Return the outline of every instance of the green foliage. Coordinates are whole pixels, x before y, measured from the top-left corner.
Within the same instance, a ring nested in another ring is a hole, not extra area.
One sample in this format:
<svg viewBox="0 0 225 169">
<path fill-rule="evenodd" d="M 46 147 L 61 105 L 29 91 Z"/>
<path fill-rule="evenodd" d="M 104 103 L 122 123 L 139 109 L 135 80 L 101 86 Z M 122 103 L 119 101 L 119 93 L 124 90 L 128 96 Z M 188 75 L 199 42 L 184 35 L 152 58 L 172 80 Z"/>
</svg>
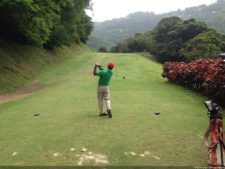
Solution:
<svg viewBox="0 0 225 169">
<path fill-rule="evenodd" d="M 1 26 L 0 31 L 0 35 L 4 38 L 29 44 L 33 44 L 39 46 L 43 46 L 47 48 L 51 48 L 58 47 L 64 45 L 68 46 L 72 44 L 81 42 L 86 43 L 93 26 L 90 18 L 85 13 L 84 9 L 89 6 L 89 0 L 10 0 L 2 0 L 0 3 L 0 24 Z"/>
<path fill-rule="evenodd" d="M 108 45 L 108 50 L 120 42 L 136 34 L 137 33 L 143 33 L 155 27 L 162 17 L 151 12 L 139 12 L 131 14 L 124 18 L 114 19 L 112 20 L 99 23 L 95 23 L 94 29 L 90 37 L 95 37 L 90 39 L 88 42 L 88 45 L 97 49 L 102 46 L 102 42 L 103 42 Z M 99 39 L 98 42 L 94 40 Z"/>
<path fill-rule="evenodd" d="M 147 32 L 143 34 L 138 34 L 120 43 L 111 49 L 112 52 L 137 52 L 148 51 L 155 56 L 157 60 L 161 62 L 172 61 L 189 61 L 203 57 L 208 58 L 216 55 L 225 49 L 225 35 L 219 33 L 213 29 L 208 28 L 206 24 L 200 21 L 196 21 L 195 19 L 183 20 L 177 17 L 171 17 L 162 19 L 156 27 L 151 31 Z"/>
<path fill-rule="evenodd" d="M 224 19 L 225 13 L 225 0 L 216 0 L 218 1 L 210 5 L 203 5 L 196 7 L 192 7 L 188 8 L 185 10 L 181 11 L 177 11 L 169 13 L 171 17 L 172 16 L 178 16 L 184 19 L 195 18 L 206 23 L 209 27 L 213 28 L 221 32 L 225 33 L 225 17 Z"/>
<path fill-rule="evenodd" d="M 57 47 L 63 45 L 69 46 L 70 44 L 77 43 L 81 42 L 86 43 L 88 37 L 92 30 L 93 26 L 91 20 L 91 18 L 86 15 L 84 9 L 88 6 L 89 2 L 89 0 L 58 0 L 58 2 L 60 9 L 60 16 L 61 16 L 60 20 L 57 20 L 54 26 L 50 40 L 45 45 L 49 48 Z"/>
<path fill-rule="evenodd" d="M 155 40 L 160 43 L 167 42 L 171 40 L 175 35 L 176 37 L 175 33 L 176 34 L 175 30 L 180 24 L 181 26 L 182 20 L 178 17 L 171 17 L 169 18 L 163 18 L 159 23 L 154 29 L 153 31 L 154 37 Z"/>
<path fill-rule="evenodd" d="M 39 45 L 43 45 L 48 39 L 50 35 L 51 29 L 53 25 L 52 21 L 57 17 L 55 11 L 58 11 L 57 5 L 50 0 L 43 1 L 27 0 L 14 0 L 10 1 L 8 0 L 4 0 L 0 2 L 0 26 L 1 24 L 0 33 L 2 36 L 10 38 L 12 40 L 26 41 L 28 43 Z"/>
<path fill-rule="evenodd" d="M 104 47 L 100 47 L 98 50 L 98 52 L 101 52 L 106 53 L 107 51 L 108 50 Z"/>
<path fill-rule="evenodd" d="M 178 28 L 174 29 L 178 32 L 174 32 L 175 37 L 173 38 L 178 38 L 178 37 L 182 39 L 183 42 L 185 42 L 191 39 L 197 35 L 207 30 L 208 30 L 208 29 L 207 25 L 203 22 L 197 21 L 194 19 L 190 19 L 185 21 L 179 25 L 178 24 Z"/>
<path fill-rule="evenodd" d="M 95 27 L 91 35 L 99 39 L 100 39 L 108 44 L 110 48 L 115 45 L 131 36 L 133 36 L 137 33 L 143 33 L 147 31 L 152 30 L 158 24 L 161 19 L 170 17 L 174 16 L 178 16 L 183 19 L 186 20 L 193 18 L 197 20 L 205 22 L 210 28 L 213 28 L 221 32 L 225 33 L 225 0 L 219 0 L 215 3 L 210 5 L 203 5 L 195 7 L 191 7 L 184 10 L 179 10 L 163 14 L 157 14 L 146 12 L 139 12 L 131 14 L 124 18 L 116 19 L 95 24 Z M 97 43 L 102 41 L 96 41 L 91 38 L 88 44 L 93 47 L 93 46 L 97 49 L 102 45 Z"/>
<path fill-rule="evenodd" d="M 212 29 L 209 30 L 209 31 L 202 33 L 196 36 L 185 44 L 184 48 L 180 49 L 180 55 L 181 55 L 188 61 L 190 61 L 199 58 L 199 56 L 203 58 L 208 58 L 206 57 L 212 56 L 210 57 L 217 56 L 223 49 L 224 51 L 225 41 L 225 35 L 223 35 Z"/>
<path fill-rule="evenodd" d="M 111 48 L 111 52 L 121 52 L 125 53 L 132 52 L 141 52 L 147 50 L 147 41 L 148 43 L 146 36 L 142 35 L 144 34 L 138 33 L 133 37 L 129 38 L 124 41 L 120 43 L 114 47 Z"/>
<path fill-rule="evenodd" d="M 87 45 L 91 48 L 95 50 L 99 50 L 98 49 L 103 46 L 106 47 L 107 50 L 109 50 L 111 45 L 110 45 L 103 39 L 93 36 L 89 36 L 89 40 L 87 41 Z"/>
<path fill-rule="evenodd" d="M 197 35 L 207 30 L 209 30 L 208 29 L 207 25 L 194 19 L 186 20 L 184 21 L 177 17 L 171 17 L 169 18 L 165 18 L 160 21 L 158 25 L 153 31 L 153 41 L 154 41 L 151 53 L 155 55 L 158 61 L 162 62 L 169 61 L 182 61 L 186 60 L 180 55 L 179 50 L 185 46 L 185 43 L 189 40 L 193 38 Z"/>
</svg>

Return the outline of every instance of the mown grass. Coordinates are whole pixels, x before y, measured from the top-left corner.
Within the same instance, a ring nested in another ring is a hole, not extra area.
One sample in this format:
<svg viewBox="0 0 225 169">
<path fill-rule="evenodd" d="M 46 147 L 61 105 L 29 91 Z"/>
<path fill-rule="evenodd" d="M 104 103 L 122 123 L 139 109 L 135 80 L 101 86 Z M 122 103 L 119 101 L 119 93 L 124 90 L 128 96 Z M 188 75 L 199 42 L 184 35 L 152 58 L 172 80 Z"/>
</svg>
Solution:
<svg viewBox="0 0 225 169">
<path fill-rule="evenodd" d="M 79 160 L 78 154 L 83 154 L 79 151 L 85 146 L 89 151 L 106 155 L 110 166 L 203 166 L 207 166 L 207 150 L 204 146 L 202 136 L 208 126 L 208 119 L 206 115 L 206 110 L 203 104 L 204 98 L 188 90 L 170 83 L 161 77 L 161 65 L 137 54 L 106 54 L 92 53 L 87 51 L 79 54 L 75 54 L 69 59 L 65 60 L 60 64 L 46 68 L 35 77 L 36 80 L 40 80 L 45 89 L 41 92 L 23 99 L 9 103 L 0 106 L 0 165 L 55 165 L 66 166 L 77 165 Z M 112 107 L 113 115 L 112 119 L 98 117 L 98 113 L 96 93 L 97 78 L 92 76 L 92 70 L 94 63 L 98 62 L 104 65 L 109 61 L 114 61 L 116 64 L 115 73 L 111 83 Z M 124 152 L 133 152 L 140 154 L 145 151 L 149 151 L 150 155 L 145 157 L 125 155 Z M 52 156 L 58 151 L 62 156 L 56 157 Z M 34 112 L 40 112 L 39 118 L 34 116 Z M 97 165 L 91 161 L 83 165 Z M 157 110 L 161 113 L 158 117 L 154 114 Z M 12 152 L 18 152 L 17 156 L 12 156 Z M 74 152 L 69 151 L 71 147 L 75 148 Z M 160 157 L 159 161 L 152 156 Z"/>
</svg>

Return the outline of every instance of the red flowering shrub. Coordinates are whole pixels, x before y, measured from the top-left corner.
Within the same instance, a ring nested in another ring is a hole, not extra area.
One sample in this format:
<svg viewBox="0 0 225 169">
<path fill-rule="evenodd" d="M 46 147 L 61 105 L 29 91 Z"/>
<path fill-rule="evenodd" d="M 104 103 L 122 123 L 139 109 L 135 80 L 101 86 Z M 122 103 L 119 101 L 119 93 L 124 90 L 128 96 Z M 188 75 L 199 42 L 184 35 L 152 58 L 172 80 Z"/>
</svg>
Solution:
<svg viewBox="0 0 225 169">
<path fill-rule="evenodd" d="M 170 81 L 198 91 L 208 96 L 212 99 L 218 102 L 222 105 L 225 106 L 225 62 L 221 59 L 198 59 L 200 60 L 193 61 L 189 63 L 179 62 L 166 62 L 163 66 L 163 77 L 165 77 Z"/>
</svg>

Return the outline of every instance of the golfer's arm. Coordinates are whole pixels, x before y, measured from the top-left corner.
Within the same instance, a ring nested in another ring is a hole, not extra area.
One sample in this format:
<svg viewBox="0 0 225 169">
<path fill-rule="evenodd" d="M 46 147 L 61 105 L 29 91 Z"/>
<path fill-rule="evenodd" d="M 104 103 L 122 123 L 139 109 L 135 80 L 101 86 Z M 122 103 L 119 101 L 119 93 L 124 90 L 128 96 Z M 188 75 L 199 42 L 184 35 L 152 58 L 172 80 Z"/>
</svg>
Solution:
<svg viewBox="0 0 225 169">
<path fill-rule="evenodd" d="M 100 70 L 104 70 L 102 66 L 99 67 Z"/>
<path fill-rule="evenodd" d="M 94 66 L 93 73 L 94 76 L 96 76 L 97 72 L 96 73 L 97 69 L 97 66 Z"/>
</svg>

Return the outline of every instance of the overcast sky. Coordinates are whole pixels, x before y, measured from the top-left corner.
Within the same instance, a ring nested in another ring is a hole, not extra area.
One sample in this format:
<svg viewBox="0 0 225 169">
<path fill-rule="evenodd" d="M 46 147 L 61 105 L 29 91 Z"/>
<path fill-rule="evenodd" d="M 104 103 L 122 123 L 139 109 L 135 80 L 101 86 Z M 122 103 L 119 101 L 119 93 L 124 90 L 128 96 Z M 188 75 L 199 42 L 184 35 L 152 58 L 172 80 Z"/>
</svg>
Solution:
<svg viewBox="0 0 225 169">
<path fill-rule="evenodd" d="M 142 11 L 147 12 L 145 11 L 153 12 L 157 14 L 159 14 L 180 9 L 184 9 L 188 7 L 196 6 L 204 4 L 208 5 L 213 3 L 217 1 L 215 0 L 92 0 L 93 6 L 93 12 L 88 12 L 88 15 L 92 17 L 94 22 L 99 22 L 116 18 L 124 17 L 131 13 L 139 11 Z"/>
</svg>

